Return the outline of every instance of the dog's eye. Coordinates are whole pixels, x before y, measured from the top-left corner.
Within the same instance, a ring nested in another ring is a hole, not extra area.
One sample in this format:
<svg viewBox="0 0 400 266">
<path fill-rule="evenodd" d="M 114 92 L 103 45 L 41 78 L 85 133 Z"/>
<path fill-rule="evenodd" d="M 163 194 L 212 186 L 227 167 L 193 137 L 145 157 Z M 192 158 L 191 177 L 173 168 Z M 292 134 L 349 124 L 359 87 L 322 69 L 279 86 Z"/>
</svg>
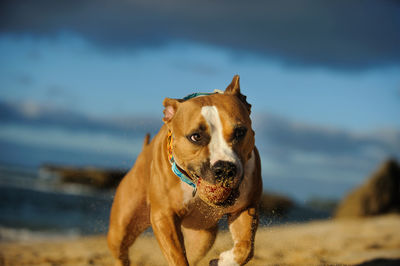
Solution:
<svg viewBox="0 0 400 266">
<path fill-rule="evenodd" d="M 199 130 L 194 131 L 185 137 L 192 143 L 198 146 L 203 146 L 208 145 L 208 144 L 210 140 L 210 136 L 205 132 L 204 133 L 201 129 Z"/>
<path fill-rule="evenodd" d="M 190 135 L 190 140 L 193 142 L 198 142 L 202 140 L 202 138 L 201 134 L 197 133 L 193 133 L 195 134 Z"/>
<path fill-rule="evenodd" d="M 234 140 L 236 140 L 237 141 L 243 139 L 247 132 L 247 129 L 243 127 L 239 127 L 235 129 L 234 132 L 233 136 Z"/>
</svg>

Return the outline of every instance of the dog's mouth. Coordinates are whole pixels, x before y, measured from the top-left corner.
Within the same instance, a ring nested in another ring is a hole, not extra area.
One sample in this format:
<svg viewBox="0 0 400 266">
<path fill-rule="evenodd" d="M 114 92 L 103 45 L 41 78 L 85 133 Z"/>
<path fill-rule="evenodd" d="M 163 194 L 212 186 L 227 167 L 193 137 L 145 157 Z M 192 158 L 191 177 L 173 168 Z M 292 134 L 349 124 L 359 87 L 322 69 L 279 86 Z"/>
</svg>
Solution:
<svg viewBox="0 0 400 266">
<path fill-rule="evenodd" d="M 203 179 L 199 177 L 197 184 L 197 192 L 199 197 L 205 202 L 210 205 L 214 206 L 223 207 L 233 205 L 235 197 L 232 197 L 235 190 L 231 187 L 227 186 L 222 182 L 214 184 L 210 183 Z"/>
<path fill-rule="evenodd" d="M 239 189 L 238 190 L 239 185 L 237 184 L 234 185 L 232 180 L 228 179 L 218 180 L 214 183 L 209 182 L 198 175 L 196 174 L 192 175 L 196 178 L 196 192 L 199 198 L 206 203 L 211 206 L 216 207 L 225 207 L 232 206 L 236 201 L 240 194 Z"/>
<path fill-rule="evenodd" d="M 242 180 L 242 178 L 235 176 L 221 176 L 218 178 L 215 177 L 208 164 L 203 166 L 197 171 L 193 166 L 188 166 L 187 172 L 192 180 L 196 185 L 196 190 L 195 192 L 201 200 L 211 206 L 218 207 L 225 207 L 230 206 L 234 204 L 239 195 L 239 190 L 238 188 Z"/>
</svg>

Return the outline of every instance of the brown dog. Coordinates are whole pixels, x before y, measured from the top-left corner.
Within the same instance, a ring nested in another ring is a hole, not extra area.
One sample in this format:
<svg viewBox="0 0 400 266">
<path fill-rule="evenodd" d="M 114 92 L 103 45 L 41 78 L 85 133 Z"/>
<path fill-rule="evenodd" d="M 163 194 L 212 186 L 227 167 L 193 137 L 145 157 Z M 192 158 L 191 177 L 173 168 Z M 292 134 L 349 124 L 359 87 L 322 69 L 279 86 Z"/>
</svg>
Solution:
<svg viewBox="0 0 400 266">
<path fill-rule="evenodd" d="M 251 127 L 250 112 L 251 105 L 247 103 L 246 97 L 240 93 L 239 76 L 235 76 L 224 92 L 205 95 L 192 95 L 181 100 L 166 98 L 163 103 L 165 107 L 163 120 L 165 123 L 151 142 L 147 135 L 143 149 L 134 166 L 122 180 L 117 190 L 112 207 L 108 235 L 108 245 L 118 265 L 130 265 L 128 251 L 138 235 L 151 225 L 162 252 L 170 265 L 182 265 L 195 264 L 206 254 L 213 244 L 217 233 L 218 222 L 226 213 L 234 244 L 233 248 L 220 254 L 219 258 L 211 261 L 211 265 L 242 265 L 248 262 L 253 256 L 255 234 L 258 224 L 258 204 L 262 189 L 260 158 L 255 145 L 254 132 Z"/>
</svg>

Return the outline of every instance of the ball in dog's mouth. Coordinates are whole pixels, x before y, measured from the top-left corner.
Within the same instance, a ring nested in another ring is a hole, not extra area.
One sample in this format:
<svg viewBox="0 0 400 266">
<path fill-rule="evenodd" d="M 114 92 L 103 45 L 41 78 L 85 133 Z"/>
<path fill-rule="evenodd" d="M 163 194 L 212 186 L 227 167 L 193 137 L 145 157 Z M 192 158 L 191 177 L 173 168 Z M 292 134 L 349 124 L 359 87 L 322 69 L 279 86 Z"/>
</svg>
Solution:
<svg viewBox="0 0 400 266">
<path fill-rule="evenodd" d="M 229 197 L 233 189 L 222 182 L 221 182 L 214 184 L 208 182 L 201 178 L 199 178 L 197 182 L 197 193 L 202 200 L 208 204 L 215 206 L 221 206 Z"/>
</svg>

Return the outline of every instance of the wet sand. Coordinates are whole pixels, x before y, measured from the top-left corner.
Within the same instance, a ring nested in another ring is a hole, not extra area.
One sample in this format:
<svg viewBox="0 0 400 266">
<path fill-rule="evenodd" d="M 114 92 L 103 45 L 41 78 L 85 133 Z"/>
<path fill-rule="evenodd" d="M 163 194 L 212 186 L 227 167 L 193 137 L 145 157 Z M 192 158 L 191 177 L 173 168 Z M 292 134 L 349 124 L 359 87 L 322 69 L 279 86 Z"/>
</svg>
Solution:
<svg viewBox="0 0 400 266">
<path fill-rule="evenodd" d="M 257 231 L 255 256 L 248 265 L 361 265 L 400 265 L 400 215 L 387 215 L 378 217 L 359 219 L 318 221 L 302 224 L 262 227 Z M 0 265 L 113 265 L 113 260 L 107 248 L 105 236 L 92 236 L 90 237 L 49 239 L 35 238 L 17 242 L 13 241 L 0 242 Z M 166 265 L 155 238 L 151 235 L 142 235 L 130 250 L 133 265 Z M 220 232 L 212 249 L 199 265 L 207 265 L 210 259 L 218 257 L 219 253 L 231 247 L 232 243 L 229 233 L 225 232 Z"/>
</svg>

